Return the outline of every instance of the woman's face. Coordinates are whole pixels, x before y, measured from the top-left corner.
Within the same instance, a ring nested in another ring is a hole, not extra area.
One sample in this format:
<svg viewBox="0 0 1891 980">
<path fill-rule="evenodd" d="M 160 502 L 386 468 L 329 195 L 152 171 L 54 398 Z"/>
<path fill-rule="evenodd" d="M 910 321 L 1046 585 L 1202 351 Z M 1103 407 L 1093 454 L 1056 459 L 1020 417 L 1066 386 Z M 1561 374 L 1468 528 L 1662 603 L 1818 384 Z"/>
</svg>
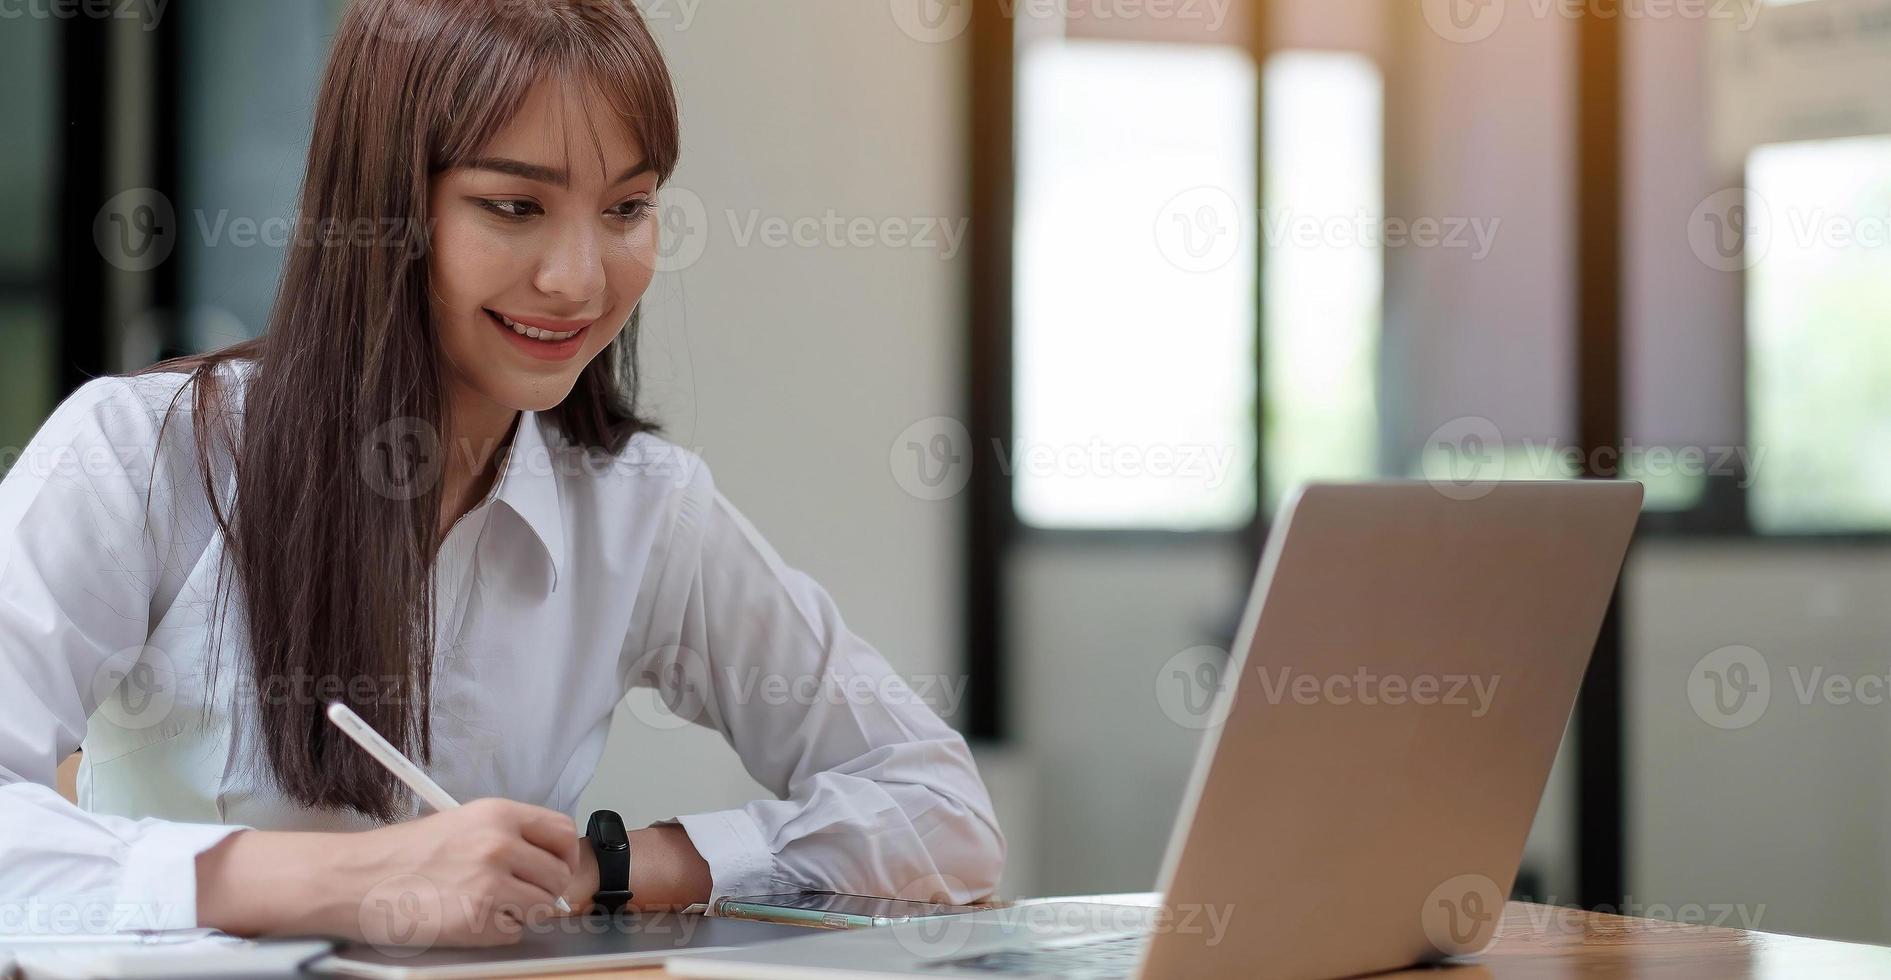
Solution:
<svg viewBox="0 0 1891 980">
<path fill-rule="evenodd" d="M 586 121 L 616 119 L 588 87 L 544 81 L 535 86 L 514 118 L 469 165 L 436 175 L 429 192 L 434 242 L 429 258 L 433 313 L 447 364 L 447 381 L 461 398 L 476 396 L 505 409 L 544 411 L 563 401 L 582 371 L 622 330 L 652 279 L 658 243 L 655 194 L 658 182 L 635 139 L 615 125 Z"/>
</svg>

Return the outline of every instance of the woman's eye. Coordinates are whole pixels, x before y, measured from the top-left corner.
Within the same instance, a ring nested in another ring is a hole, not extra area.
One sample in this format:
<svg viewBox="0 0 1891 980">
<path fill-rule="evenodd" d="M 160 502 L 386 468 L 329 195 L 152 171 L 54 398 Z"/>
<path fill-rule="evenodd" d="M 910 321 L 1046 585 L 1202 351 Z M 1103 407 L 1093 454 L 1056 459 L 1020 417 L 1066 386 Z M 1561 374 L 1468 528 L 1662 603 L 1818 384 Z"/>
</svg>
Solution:
<svg viewBox="0 0 1891 980">
<path fill-rule="evenodd" d="M 613 208 L 609 213 L 621 219 L 631 222 L 639 221 L 646 217 L 652 209 L 651 201 L 645 199 L 638 199 L 623 203 Z"/>
<path fill-rule="evenodd" d="M 543 212 L 534 202 L 522 200 L 477 199 L 478 206 L 502 217 L 517 219 L 522 219 Z"/>
</svg>

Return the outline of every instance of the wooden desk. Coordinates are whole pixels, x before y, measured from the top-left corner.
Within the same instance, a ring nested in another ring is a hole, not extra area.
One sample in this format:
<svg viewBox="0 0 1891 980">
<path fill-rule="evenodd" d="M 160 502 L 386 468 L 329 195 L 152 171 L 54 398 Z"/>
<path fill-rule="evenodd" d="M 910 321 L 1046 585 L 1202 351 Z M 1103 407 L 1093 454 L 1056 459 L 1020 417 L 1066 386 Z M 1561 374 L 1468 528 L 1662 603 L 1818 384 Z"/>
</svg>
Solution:
<svg viewBox="0 0 1891 980">
<path fill-rule="evenodd" d="M 1626 978 L 1641 980 L 1772 980 L 1803 977 L 1836 980 L 1891 977 L 1891 948 L 1628 918 L 1510 902 L 1496 943 L 1491 949 L 1465 965 L 1445 970 L 1426 969 L 1379 975 L 1373 980 L 1554 980 Z M 607 977 L 665 980 L 667 972 L 647 970 L 565 975 L 570 980 L 603 980 Z"/>
</svg>

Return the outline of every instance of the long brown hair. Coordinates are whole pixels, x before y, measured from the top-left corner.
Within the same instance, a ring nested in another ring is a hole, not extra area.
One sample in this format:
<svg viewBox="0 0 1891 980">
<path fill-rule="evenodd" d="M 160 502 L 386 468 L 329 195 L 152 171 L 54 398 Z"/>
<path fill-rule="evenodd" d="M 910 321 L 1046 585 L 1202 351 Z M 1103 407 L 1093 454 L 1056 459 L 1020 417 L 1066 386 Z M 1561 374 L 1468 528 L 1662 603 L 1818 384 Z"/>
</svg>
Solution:
<svg viewBox="0 0 1891 980">
<path fill-rule="evenodd" d="M 191 374 L 198 468 L 245 600 L 248 670 L 258 692 L 286 680 L 340 678 L 338 694 L 393 743 L 423 761 L 432 755 L 429 717 L 434 617 L 431 575 L 443 490 L 438 479 L 420 482 L 413 493 L 389 493 L 385 471 L 391 430 L 437 435 L 444 430 L 442 358 L 430 311 L 427 255 L 429 178 L 475 158 L 543 78 L 591 85 L 640 145 L 661 182 L 673 173 L 679 153 L 679 123 L 672 82 L 657 46 L 631 0 L 353 0 L 342 17 L 321 83 L 296 227 L 267 331 L 257 339 L 145 370 Z M 366 754 L 341 742 L 314 697 L 292 698 L 258 711 L 266 762 L 286 797 L 306 806 L 355 811 L 388 821 L 404 815 L 404 790 Z M 655 428 L 637 415 L 637 317 L 582 373 L 568 397 L 547 415 L 565 439 L 586 449 L 617 453 L 635 433 Z M 236 440 L 217 369 L 229 361 L 250 367 Z M 220 502 L 211 454 L 218 444 L 234 456 L 236 495 L 227 512 Z M 217 595 L 231 601 L 220 571 Z"/>
</svg>

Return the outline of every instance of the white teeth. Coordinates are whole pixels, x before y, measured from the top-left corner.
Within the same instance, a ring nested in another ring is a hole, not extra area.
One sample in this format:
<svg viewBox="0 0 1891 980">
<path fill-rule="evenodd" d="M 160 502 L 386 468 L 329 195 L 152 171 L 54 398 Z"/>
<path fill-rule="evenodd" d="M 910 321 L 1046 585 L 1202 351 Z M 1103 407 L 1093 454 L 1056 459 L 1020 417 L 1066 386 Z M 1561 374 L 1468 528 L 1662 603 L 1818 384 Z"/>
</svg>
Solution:
<svg viewBox="0 0 1891 980">
<path fill-rule="evenodd" d="M 563 333 L 558 333 L 542 330 L 538 328 L 521 325 L 502 314 L 496 314 L 504 324 L 515 332 L 531 339 L 547 342 L 557 342 L 569 339 L 577 335 L 581 331 L 574 331 Z"/>
</svg>

